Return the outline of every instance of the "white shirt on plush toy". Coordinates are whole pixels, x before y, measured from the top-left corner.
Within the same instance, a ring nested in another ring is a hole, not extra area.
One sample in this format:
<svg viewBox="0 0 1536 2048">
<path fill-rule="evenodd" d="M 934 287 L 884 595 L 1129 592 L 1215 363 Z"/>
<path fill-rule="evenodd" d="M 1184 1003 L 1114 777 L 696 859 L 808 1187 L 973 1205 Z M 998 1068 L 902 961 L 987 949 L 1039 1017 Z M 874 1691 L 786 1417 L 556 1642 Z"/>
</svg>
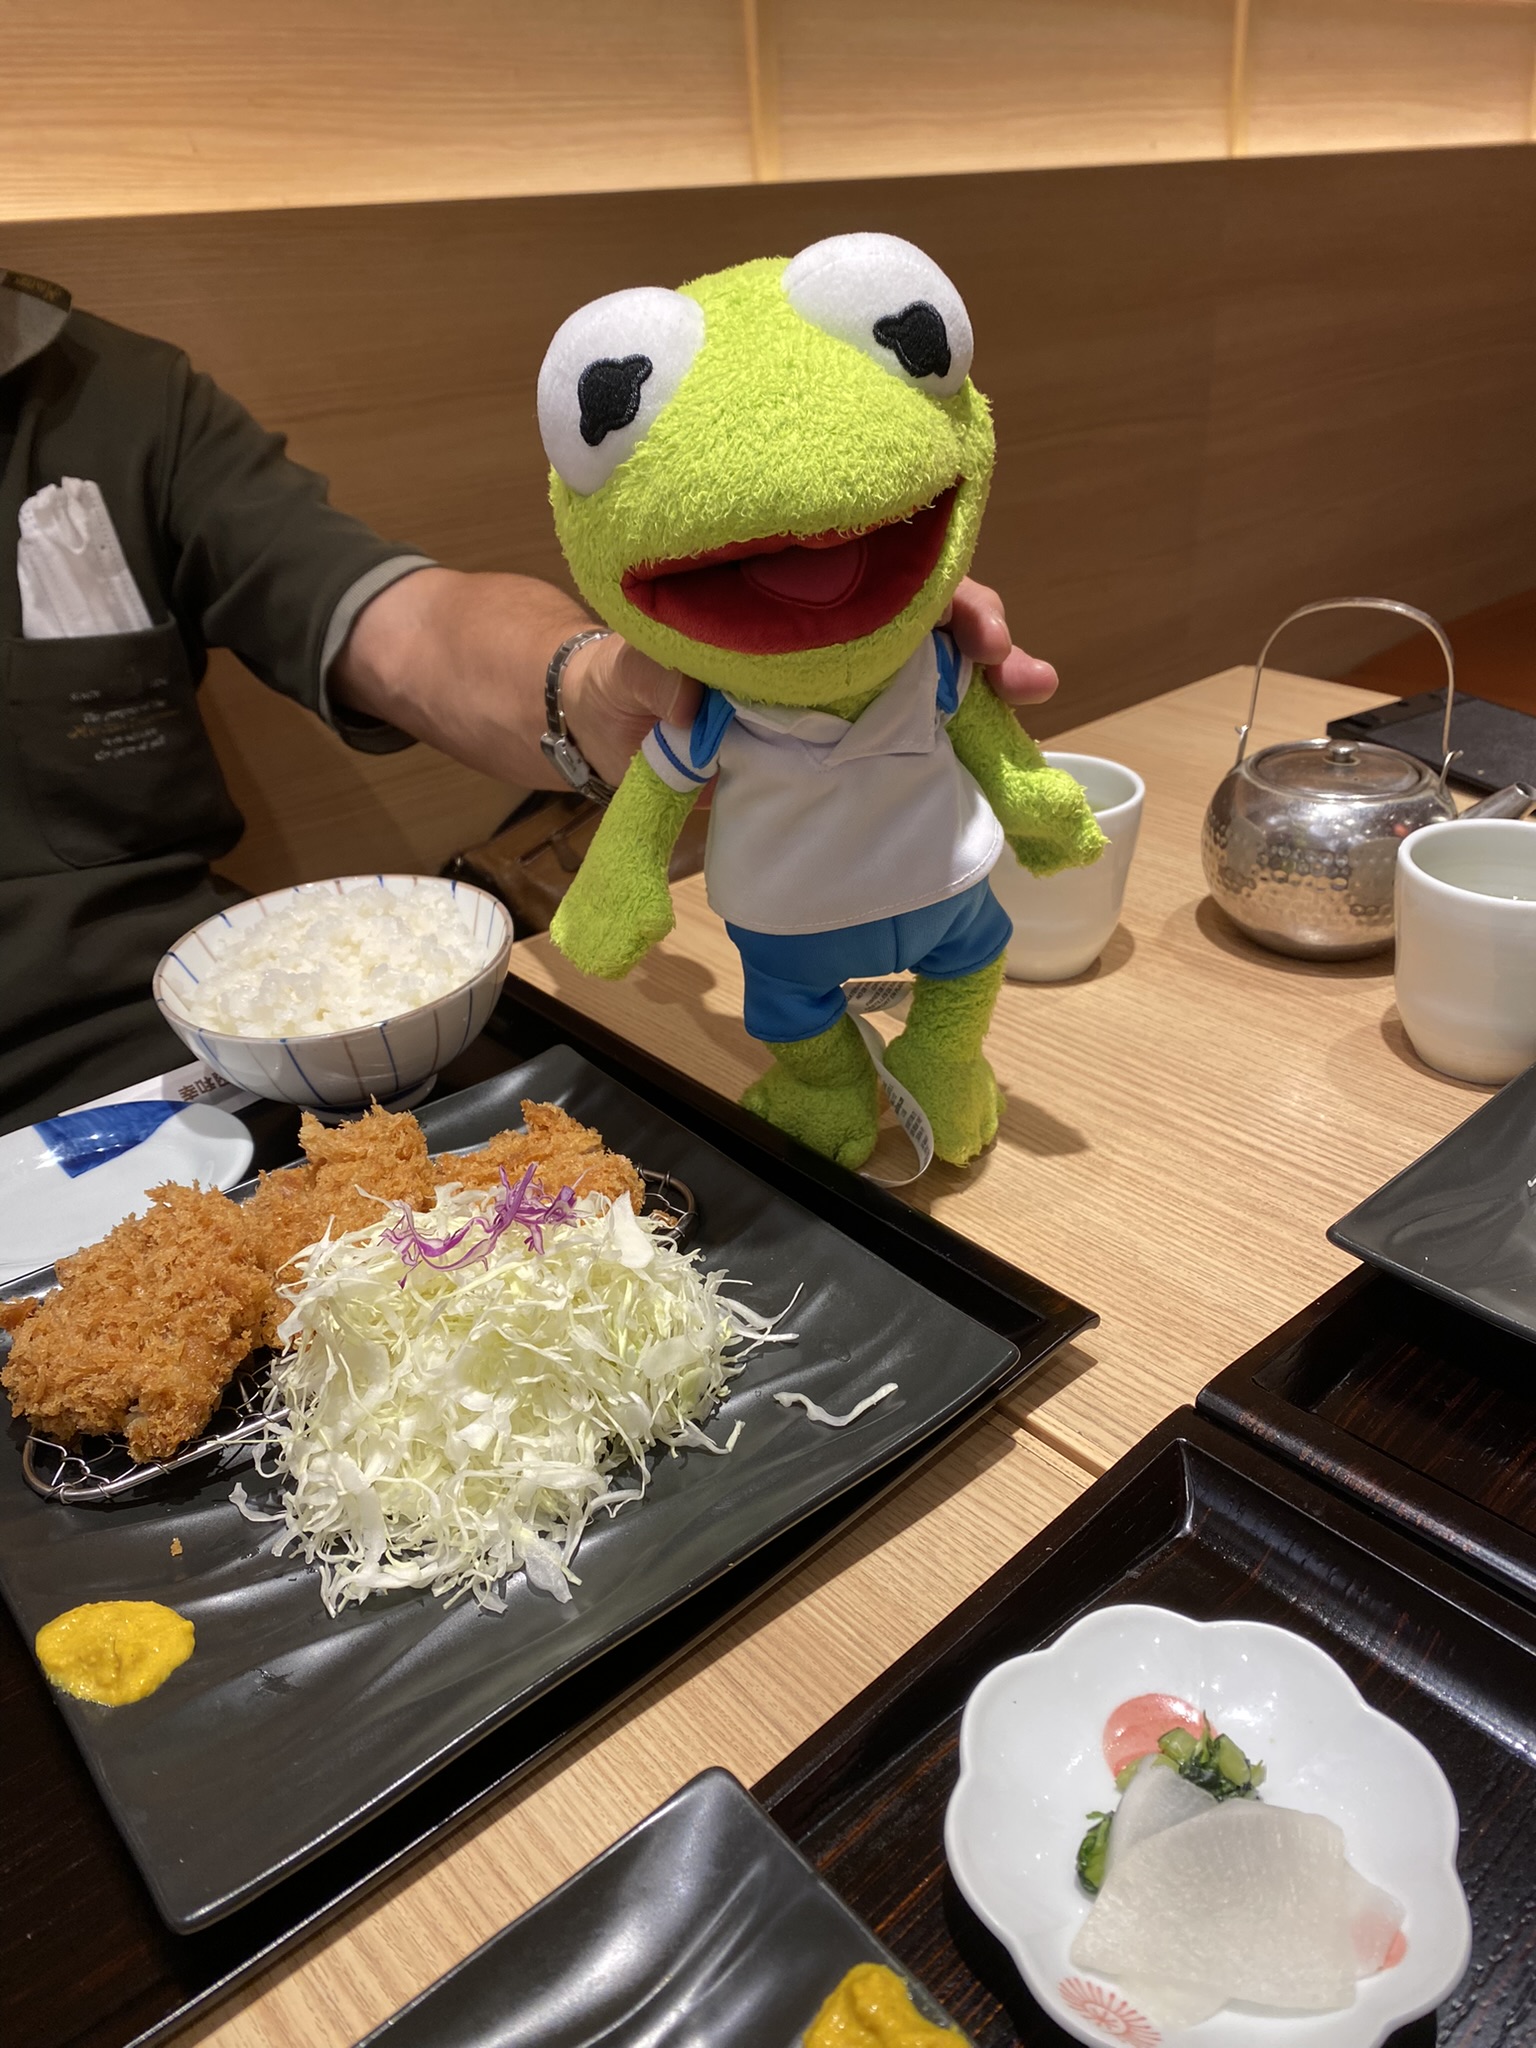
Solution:
<svg viewBox="0 0 1536 2048">
<path fill-rule="evenodd" d="M 718 776 L 706 851 L 706 889 L 711 908 L 729 924 L 772 935 L 815 934 L 920 909 L 964 892 L 990 873 L 1003 847 L 1003 830 L 979 786 L 953 753 L 946 728 L 970 685 L 973 668 L 945 632 L 929 635 L 874 701 L 853 723 L 823 711 L 740 703 L 711 688 L 691 728 L 658 723 L 642 743 L 644 756 L 659 778 L 680 792 L 700 787 Z"/>
</svg>

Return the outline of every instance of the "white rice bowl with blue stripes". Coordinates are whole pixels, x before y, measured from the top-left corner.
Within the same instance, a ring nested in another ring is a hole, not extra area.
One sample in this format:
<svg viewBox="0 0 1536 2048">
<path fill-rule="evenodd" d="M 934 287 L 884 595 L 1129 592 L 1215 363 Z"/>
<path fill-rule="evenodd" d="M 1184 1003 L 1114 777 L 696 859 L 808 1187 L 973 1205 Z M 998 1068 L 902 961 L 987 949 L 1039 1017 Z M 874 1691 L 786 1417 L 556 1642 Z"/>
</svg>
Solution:
<svg viewBox="0 0 1536 2048">
<path fill-rule="evenodd" d="M 513 934 L 510 913 L 490 894 L 462 882 L 426 876 L 372 874 L 299 885 L 233 905 L 189 931 L 161 958 L 152 986 L 162 1013 L 192 1051 L 231 1082 L 257 1095 L 335 1114 L 351 1113 L 373 1100 L 400 1110 L 425 1097 L 438 1071 L 484 1029 L 500 993 Z"/>
</svg>

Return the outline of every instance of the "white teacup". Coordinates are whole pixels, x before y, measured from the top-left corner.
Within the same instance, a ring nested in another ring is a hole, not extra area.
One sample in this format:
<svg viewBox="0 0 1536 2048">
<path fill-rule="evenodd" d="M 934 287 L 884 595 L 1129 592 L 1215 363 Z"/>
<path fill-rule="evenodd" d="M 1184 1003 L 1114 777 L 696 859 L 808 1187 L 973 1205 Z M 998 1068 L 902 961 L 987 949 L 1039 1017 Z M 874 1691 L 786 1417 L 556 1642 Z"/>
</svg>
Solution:
<svg viewBox="0 0 1536 2048">
<path fill-rule="evenodd" d="M 1486 818 L 1451 821 L 1422 828 L 1404 840 L 1396 866 L 1396 994 L 1399 1013 L 1412 1046 L 1425 1063 L 1450 1076 L 1475 1082 L 1502 1083 L 1536 1062 L 1536 822 Z"/>
<path fill-rule="evenodd" d="M 1138 834 L 1146 787 L 1133 770 L 1109 759 L 1049 750 L 1043 755 L 1049 765 L 1064 770 L 1082 785 L 1108 845 L 1095 864 L 1041 879 L 1029 874 L 1006 847 L 990 878 L 994 892 L 1014 923 L 1014 935 L 1006 953 L 1005 972 L 1011 980 L 1047 983 L 1069 979 L 1085 971 L 1099 956 L 1119 922 L 1127 876 Z"/>
</svg>

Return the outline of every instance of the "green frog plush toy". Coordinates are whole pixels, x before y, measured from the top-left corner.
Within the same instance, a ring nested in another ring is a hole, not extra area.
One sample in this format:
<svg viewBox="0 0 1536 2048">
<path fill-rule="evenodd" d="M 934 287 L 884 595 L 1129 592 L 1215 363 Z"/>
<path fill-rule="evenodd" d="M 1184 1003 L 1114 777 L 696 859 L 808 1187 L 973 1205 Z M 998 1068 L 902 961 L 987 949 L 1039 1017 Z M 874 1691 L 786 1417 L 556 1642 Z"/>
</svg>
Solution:
<svg viewBox="0 0 1536 2048">
<path fill-rule="evenodd" d="M 844 1166 L 862 1165 L 876 1143 L 878 1074 L 844 1002 L 846 980 L 915 971 L 909 1023 L 888 1050 L 888 1066 L 926 1111 L 940 1158 L 963 1165 L 996 1135 L 1000 1096 L 982 1050 L 1012 929 L 986 879 L 1005 842 L 1039 876 L 1095 859 L 1104 844 L 1078 783 L 1052 768 L 939 624 L 973 553 L 995 458 L 988 404 L 969 380 L 973 330 L 955 286 L 921 250 L 892 236 L 861 232 L 821 241 L 793 258 L 747 262 L 682 287 L 626 289 L 581 308 L 556 333 L 539 375 L 538 403 L 557 531 L 579 589 L 600 618 L 642 650 L 707 686 L 692 727 L 656 726 L 630 766 L 551 929 L 554 942 L 584 972 L 621 978 L 673 927 L 668 860 L 688 810 L 713 782 L 705 886 L 743 960 L 746 1026 L 774 1058 L 742 1100 L 760 1116 Z"/>
</svg>

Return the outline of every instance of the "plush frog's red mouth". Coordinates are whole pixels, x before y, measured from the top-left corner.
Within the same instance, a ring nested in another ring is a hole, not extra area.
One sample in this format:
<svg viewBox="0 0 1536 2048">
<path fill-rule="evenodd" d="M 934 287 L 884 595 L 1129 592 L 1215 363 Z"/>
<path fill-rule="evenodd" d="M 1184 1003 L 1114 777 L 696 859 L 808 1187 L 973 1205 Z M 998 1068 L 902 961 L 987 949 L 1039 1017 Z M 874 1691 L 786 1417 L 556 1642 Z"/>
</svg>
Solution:
<svg viewBox="0 0 1536 2048">
<path fill-rule="evenodd" d="M 936 567 L 948 529 L 957 486 L 951 486 L 929 505 L 909 515 L 856 532 L 832 531 L 810 537 L 782 535 L 735 543 L 690 558 L 640 565 L 624 573 L 623 594 L 643 614 L 699 643 L 751 655 L 796 653 L 860 639 L 896 618 L 917 595 Z"/>
</svg>

